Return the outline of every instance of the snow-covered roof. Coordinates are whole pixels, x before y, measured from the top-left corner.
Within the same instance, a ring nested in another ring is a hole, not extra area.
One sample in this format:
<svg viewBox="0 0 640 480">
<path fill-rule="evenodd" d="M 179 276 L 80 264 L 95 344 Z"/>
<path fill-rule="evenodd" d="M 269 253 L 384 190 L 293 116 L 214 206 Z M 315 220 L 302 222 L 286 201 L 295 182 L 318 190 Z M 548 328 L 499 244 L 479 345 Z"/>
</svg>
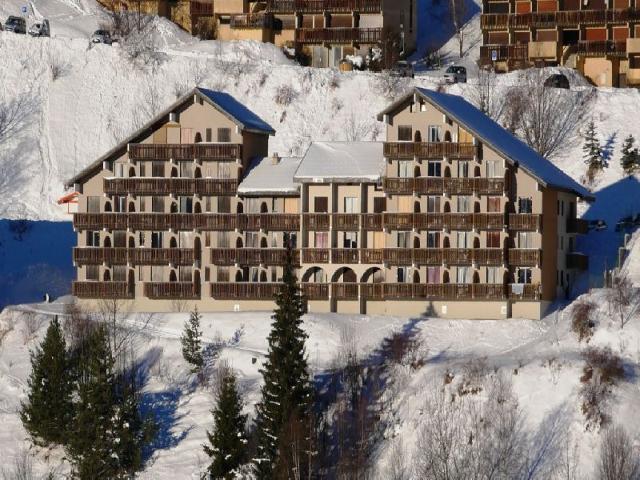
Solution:
<svg viewBox="0 0 640 480">
<path fill-rule="evenodd" d="M 593 196 L 588 190 L 570 177 L 548 160 L 539 154 L 519 139 L 507 131 L 497 123 L 474 106 L 459 96 L 434 91 L 422 88 L 416 87 L 415 92 L 441 111 L 461 125 L 484 143 L 494 149 L 512 163 L 520 167 L 534 177 L 544 186 L 572 192 L 581 197 L 592 200 Z M 380 113 L 378 119 L 382 120 L 383 115 L 393 112 L 414 94 L 410 94 Z"/>
<path fill-rule="evenodd" d="M 85 168 L 73 177 L 65 182 L 65 188 L 70 187 L 102 168 L 102 163 L 124 154 L 127 150 L 127 145 L 147 137 L 163 124 L 168 122 L 169 114 L 177 110 L 188 102 L 193 101 L 194 97 L 198 96 L 223 113 L 242 129 L 268 135 L 275 135 L 274 129 L 230 95 L 224 93 L 197 87 L 186 94 L 134 133 Z"/>
<path fill-rule="evenodd" d="M 296 170 L 300 164 L 302 158 L 296 157 L 288 157 L 280 158 L 276 164 L 273 157 L 266 157 L 254 159 L 248 172 L 238 187 L 238 193 L 242 195 L 297 195 L 299 191 L 299 185 L 293 179 Z"/>
<path fill-rule="evenodd" d="M 215 106 L 220 110 L 228 115 L 237 123 L 241 125 L 244 129 L 257 131 L 261 133 L 275 134 L 275 130 L 267 123 L 233 97 L 227 93 L 198 87 L 196 91 L 200 93 L 210 101 Z"/>
<path fill-rule="evenodd" d="M 383 143 L 379 142 L 314 142 L 308 149 L 294 177 L 295 180 L 304 183 L 320 181 L 346 182 L 357 181 L 364 181 L 377 182 L 383 175 L 385 164 L 383 152 Z"/>
</svg>

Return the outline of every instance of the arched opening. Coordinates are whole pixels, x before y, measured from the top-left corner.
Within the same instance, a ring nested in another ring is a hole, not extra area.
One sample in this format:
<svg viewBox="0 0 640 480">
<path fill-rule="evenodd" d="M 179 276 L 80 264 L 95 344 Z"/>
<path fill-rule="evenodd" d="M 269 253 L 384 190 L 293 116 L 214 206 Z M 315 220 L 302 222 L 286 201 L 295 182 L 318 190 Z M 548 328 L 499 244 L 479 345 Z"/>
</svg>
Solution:
<svg viewBox="0 0 640 480">
<path fill-rule="evenodd" d="M 473 243 L 473 248 L 475 249 L 479 249 L 480 247 L 480 241 L 479 237 L 475 237 Z"/>
<path fill-rule="evenodd" d="M 420 238 L 416 236 L 415 238 L 414 236 L 413 247 L 416 249 L 420 248 Z"/>
<path fill-rule="evenodd" d="M 201 261 L 201 255 L 202 249 L 200 237 L 196 236 L 195 236 L 193 244 L 194 252 L 194 258 L 196 262 L 200 263 Z"/>
<path fill-rule="evenodd" d="M 132 200 L 131 202 L 129 202 L 128 212 L 132 213 L 136 211 L 135 208 L 135 204 Z"/>
<path fill-rule="evenodd" d="M 263 269 L 260 274 L 260 282 L 262 283 L 266 283 L 267 281 L 267 275 L 265 271 Z"/>
<path fill-rule="evenodd" d="M 414 134 L 414 142 L 418 143 L 421 142 L 422 142 L 421 136 L 421 132 L 418 130 L 416 130 Z"/>
<path fill-rule="evenodd" d="M 376 267 L 371 267 L 364 273 L 361 279 L 362 283 L 384 283 L 384 272 L 380 268 Z"/>
<path fill-rule="evenodd" d="M 170 240 L 169 244 L 170 248 L 177 248 L 177 241 L 175 236 L 174 236 L 170 238 Z"/>
<path fill-rule="evenodd" d="M 476 178 L 481 177 L 481 170 L 479 166 L 475 166 L 474 171 L 474 175 Z"/>
<path fill-rule="evenodd" d="M 169 282 L 177 282 L 177 276 L 175 270 L 172 269 L 169 276 Z"/>
<path fill-rule="evenodd" d="M 355 272 L 351 268 L 347 267 L 342 267 L 337 270 L 334 274 L 332 278 L 332 283 L 357 283 L 357 276 Z"/>
<path fill-rule="evenodd" d="M 111 280 L 110 270 L 106 268 L 103 274 L 103 281 L 107 282 Z"/>
<path fill-rule="evenodd" d="M 170 208 L 170 213 L 178 213 L 178 207 L 177 202 L 172 202 Z"/>
<path fill-rule="evenodd" d="M 132 165 L 129 170 L 129 177 L 134 177 L 136 176 L 135 171 L 135 169 Z"/>
<path fill-rule="evenodd" d="M 200 132 L 196 132 L 194 140 L 194 143 L 201 143 L 202 141 L 202 136 Z"/>
<path fill-rule="evenodd" d="M 135 248 L 135 240 L 133 236 L 130 236 L 129 239 L 129 248 Z"/>
<path fill-rule="evenodd" d="M 449 284 L 450 282 L 449 273 L 446 269 L 443 273 L 443 277 L 442 283 L 445 284 Z"/>
<path fill-rule="evenodd" d="M 193 283 L 194 289 L 194 293 L 198 296 L 200 295 L 201 291 L 201 281 L 200 270 L 196 269 L 194 272 Z"/>
<path fill-rule="evenodd" d="M 473 274 L 473 283 L 476 284 L 480 283 L 480 276 L 478 271 L 476 269 Z"/>
<path fill-rule="evenodd" d="M 320 267 L 311 267 L 303 274 L 302 281 L 305 283 L 327 283 L 327 276 L 325 271 Z"/>
<path fill-rule="evenodd" d="M 421 176 L 421 171 L 420 166 L 415 166 L 414 169 L 414 177 L 417 178 Z"/>
<path fill-rule="evenodd" d="M 264 237 L 262 237 L 261 242 L 261 248 L 268 248 L 268 246 L 267 239 Z"/>
<path fill-rule="evenodd" d="M 444 213 L 450 213 L 451 211 L 450 203 L 448 201 L 444 203 Z"/>
<path fill-rule="evenodd" d="M 237 208 L 236 209 L 238 214 L 242 214 L 243 212 L 243 204 L 242 202 L 238 202 L 237 204 Z"/>
<path fill-rule="evenodd" d="M 104 240 L 104 247 L 107 248 L 111 248 L 111 238 L 108 236 L 106 236 Z"/>
<path fill-rule="evenodd" d="M 452 141 L 452 137 L 450 132 L 448 131 L 446 131 L 444 135 L 444 142 L 450 142 Z"/>
<path fill-rule="evenodd" d="M 480 202 L 476 201 L 474 204 L 474 213 L 480 213 L 481 211 L 481 209 Z"/>
<path fill-rule="evenodd" d="M 243 239 L 240 237 L 238 237 L 236 241 L 236 248 L 243 248 Z"/>
<path fill-rule="evenodd" d="M 444 236 L 443 239 L 443 248 L 446 249 L 450 248 L 450 241 L 449 236 Z"/>
<path fill-rule="evenodd" d="M 415 270 L 413 272 L 413 283 L 420 283 L 420 276 L 419 271 Z"/>
<path fill-rule="evenodd" d="M 420 201 L 415 201 L 414 204 L 414 213 L 420 213 L 421 209 Z"/>
<path fill-rule="evenodd" d="M 198 166 L 196 166 L 194 172 L 194 178 L 202 178 L 201 168 Z"/>
<path fill-rule="evenodd" d="M 198 214 L 202 213 L 201 203 L 198 201 L 196 201 L 194 207 L 194 213 Z"/>
<path fill-rule="evenodd" d="M 235 277 L 235 281 L 238 282 L 243 282 L 243 278 L 242 273 L 239 269 L 236 273 Z"/>
<path fill-rule="evenodd" d="M 110 201 L 106 201 L 104 205 L 104 212 L 112 212 L 112 208 L 111 203 Z"/>
<path fill-rule="evenodd" d="M 451 172 L 449 166 L 446 166 L 444 170 L 444 177 L 446 178 L 450 178 L 451 176 Z"/>
<path fill-rule="evenodd" d="M 262 202 L 260 208 L 260 213 L 268 213 L 268 207 L 266 202 Z"/>
<path fill-rule="evenodd" d="M 170 177 L 173 178 L 177 178 L 178 176 L 178 169 L 176 167 L 172 167 Z"/>
</svg>

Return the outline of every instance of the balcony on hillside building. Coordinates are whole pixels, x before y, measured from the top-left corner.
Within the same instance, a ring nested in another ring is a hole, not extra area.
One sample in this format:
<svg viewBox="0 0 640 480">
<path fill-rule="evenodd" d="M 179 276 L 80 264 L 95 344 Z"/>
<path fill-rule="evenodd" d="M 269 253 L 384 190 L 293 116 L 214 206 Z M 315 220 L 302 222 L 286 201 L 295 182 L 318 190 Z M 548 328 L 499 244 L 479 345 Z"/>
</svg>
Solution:
<svg viewBox="0 0 640 480">
<path fill-rule="evenodd" d="M 353 12 L 370 14 L 382 12 L 382 0 L 267 0 L 266 11 L 281 14 L 287 13 L 291 14 L 296 13 L 301 14 L 344 13 L 351 13 Z"/>
<path fill-rule="evenodd" d="M 72 284 L 72 294 L 79 298 L 104 299 L 130 299 L 134 297 L 134 287 L 127 282 L 95 281 L 74 281 Z"/>
<path fill-rule="evenodd" d="M 532 60 L 537 60 L 558 61 L 561 54 L 561 43 L 554 41 L 533 41 L 528 43 L 528 57 Z"/>
<path fill-rule="evenodd" d="M 356 45 L 365 44 L 377 44 L 383 40 L 383 28 L 377 28 L 338 27 L 334 28 L 306 28 L 296 29 L 295 34 L 295 42 L 299 44 L 352 44 Z"/>
<path fill-rule="evenodd" d="M 111 195 L 124 195 L 128 194 L 136 196 L 141 195 L 156 195 L 163 196 L 172 194 L 175 195 L 201 195 L 212 196 L 235 195 L 237 191 L 238 181 L 234 179 L 188 178 L 163 178 L 132 177 L 128 178 L 105 178 L 103 182 L 104 188 L 104 193 Z"/>
<path fill-rule="evenodd" d="M 260 13 L 253 13 L 232 15 L 230 21 L 230 27 L 233 29 L 274 29 L 274 17 L 272 13 L 266 13 L 262 12 Z"/>
<path fill-rule="evenodd" d="M 610 56 L 621 57 L 626 56 L 626 52 L 627 42 L 625 41 L 602 40 L 602 41 L 579 41 L 576 48 L 576 54 L 584 56 L 592 56 L 596 57 L 603 56 Z"/>
<path fill-rule="evenodd" d="M 508 249 L 508 261 L 509 265 L 521 267 L 535 267 L 541 265 L 542 251 L 538 249 Z"/>
<path fill-rule="evenodd" d="M 385 142 L 383 148 L 383 153 L 385 157 L 395 159 L 412 159 L 415 157 L 429 159 L 440 159 L 444 158 L 463 159 L 472 159 L 479 154 L 479 146 L 472 143 L 436 142 Z"/>
<path fill-rule="evenodd" d="M 211 263 L 218 266 L 247 265 L 284 266 L 286 263 L 286 249 L 276 248 L 211 248 Z M 299 250 L 294 250 L 294 262 L 299 265 L 300 259 L 300 254 Z"/>
<path fill-rule="evenodd" d="M 200 285 L 192 282 L 153 282 L 144 284 L 144 295 L 151 299 L 177 300 L 182 299 L 200 299 Z"/>
<path fill-rule="evenodd" d="M 118 247 L 114 248 L 100 247 L 77 247 L 73 249 L 73 262 L 79 265 L 98 265 L 102 264 L 111 265 L 185 265 L 190 265 L 194 263 L 195 257 L 193 249 L 177 248 L 124 248 Z"/>
<path fill-rule="evenodd" d="M 383 187 L 386 193 L 394 194 L 409 195 L 415 194 L 424 195 L 440 195 L 444 193 L 450 195 L 501 195 L 506 191 L 507 184 L 505 178 L 461 178 L 439 177 L 418 177 L 412 178 L 386 177 L 383 181 Z"/>
<path fill-rule="evenodd" d="M 144 160 L 166 160 L 183 161 L 206 160 L 223 160 L 232 161 L 241 158 L 242 154 L 242 145 L 238 144 L 224 143 L 168 144 L 137 144 L 133 143 L 128 145 L 129 158 L 133 161 Z"/>
</svg>

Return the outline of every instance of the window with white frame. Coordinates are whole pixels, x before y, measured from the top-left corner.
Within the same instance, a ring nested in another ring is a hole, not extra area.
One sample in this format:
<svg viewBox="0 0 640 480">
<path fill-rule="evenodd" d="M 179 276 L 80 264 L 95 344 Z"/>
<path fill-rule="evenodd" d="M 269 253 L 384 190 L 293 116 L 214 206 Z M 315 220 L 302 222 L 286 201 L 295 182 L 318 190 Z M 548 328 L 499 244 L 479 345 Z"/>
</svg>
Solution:
<svg viewBox="0 0 640 480">
<path fill-rule="evenodd" d="M 356 197 L 345 197 L 344 200 L 344 212 L 347 213 L 358 213 L 358 198 Z"/>
<path fill-rule="evenodd" d="M 517 238 L 518 240 L 518 248 L 523 249 L 530 249 L 534 248 L 534 232 L 518 232 Z"/>
<path fill-rule="evenodd" d="M 353 249 L 358 248 L 358 232 L 345 232 L 344 235 L 344 242 L 343 247 Z"/>
<path fill-rule="evenodd" d="M 473 272 L 471 267 L 457 267 L 457 283 L 460 284 L 468 284 L 472 283 L 472 276 Z"/>
<path fill-rule="evenodd" d="M 398 267 L 397 270 L 397 283 L 408 283 L 409 279 L 410 267 Z"/>
<path fill-rule="evenodd" d="M 500 267 L 486 267 L 486 283 L 489 284 L 498 284 L 502 283 L 502 277 L 500 271 Z"/>
<path fill-rule="evenodd" d="M 469 213 L 471 212 L 471 208 L 472 200 L 470 196 L 458 196 L 457 199 L 457 212 L 462 213 Z"/>
<path fill-rule="evenodd" d="M 499 178 L 503 176 L 503 168 L 500 160 L 486 160 L 486 176 L 489 178 Z"/>
<path fill-rule="evenodd" d="M 439 196 L 428 196 L 427 201 L 427 213 L 440 213 L 441 209 L 441 197 Z"/>
<path fill-rule="evenodd" d="M 518 268 L 516 273 L 517 283 L 524 284 L 531 284 L 532 282 L 532 269 L 530 268 Z"/>
<path fill-rule="evenodd" d="M 432 125 L 428 126 L 428 142 L 441 142 L 441 127 L 436 125 Z"/>
<path fill-rule="evenodd" d="M 460 231 L 462 232 L 457 232 L 457 248 L 472 248 L 473 244 L 473 236 L 472 232 L 464 232 Z"/>
<path fill-rule="evenodd" d="M 100 235 L 98 231 L 86 231 L 86 246 L 91 247 L 99 247 L 100 245 Z"/>
<path fill-rule="evenodd" d="M 440 248 L 440 232 L 434 231 L 429 231 L 431 232 L 427 232 L 427 248 Z"/>
<path fill-rule="evenodd" d="M 469 162 L 467 161 L 458 161 L 458 177 L 463 178 L 468 178 L 469 176 Z"/>
<path fill-rule="evenodd" d="M 528 214 L 532 213 L 532 199 L 529 197 L 519 197 L 518 200 L 518 209 L 519 213 L 524 214 Z"/>
<path fill-rule="evenodd" d="M 330 248 L 329 247 L 329 233 L 327 232 L 315 232 L 314 244 L 315 248 L 322 249 Z"/>
<path fill-rule="evenodd" d="M 403 178 L 409 178 L 413 176 L 412 166 L 411 162 L 405 161 L 399 161 L 398 164 L 398 177 Z"/>
<path fill-rule="evenodd" d="M 411 232 L 397 232 L 397 248 L 411 248 Z"/>
</svg>

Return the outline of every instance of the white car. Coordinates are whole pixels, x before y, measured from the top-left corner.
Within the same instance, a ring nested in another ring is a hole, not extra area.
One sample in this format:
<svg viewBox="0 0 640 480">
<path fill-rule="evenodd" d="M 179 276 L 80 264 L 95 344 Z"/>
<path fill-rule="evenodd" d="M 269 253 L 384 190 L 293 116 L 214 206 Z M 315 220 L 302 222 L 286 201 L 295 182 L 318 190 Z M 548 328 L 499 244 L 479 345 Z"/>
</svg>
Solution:
<svg viewBox="0 0 640 480">
<path fill-rule="evenodd" d="M 449 66 L 445 72 L 444 78 L 447 83 L 466 83 L 467 79 L 467 75 L 466 68 L 461 66 Z"/>
<path fill-rule="evenodd" d="M 104 44 L 111 45 L 113 41 L 111 37 L 110 32 L 106 30 L 96 30 L 91 37 L 91 42 L 94 43 L 100 43 Z"/>
<path fill-rule="evenodd" d="M 34 23 L 30 28 L 28 32 L 30 36 L 37 37 L 50 37 L 50 28 L 48 20 L 45 19 L 41 22 Z"/>
</svg>

